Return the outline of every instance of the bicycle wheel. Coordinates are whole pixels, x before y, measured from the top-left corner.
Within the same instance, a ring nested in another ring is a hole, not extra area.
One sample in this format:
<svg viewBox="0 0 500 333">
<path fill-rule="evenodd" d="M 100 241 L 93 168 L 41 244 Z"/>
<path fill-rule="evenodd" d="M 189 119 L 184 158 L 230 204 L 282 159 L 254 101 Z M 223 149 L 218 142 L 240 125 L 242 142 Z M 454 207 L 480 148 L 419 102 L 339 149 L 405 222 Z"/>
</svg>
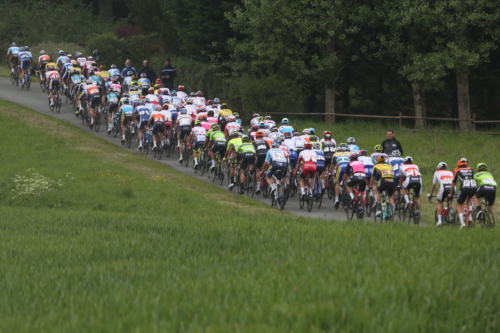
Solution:
<svg viewBox="0 0 500 333">
<path fill-rule="evenodd" d="M 276 192 L 272 192 L 274 193 L 270 193 L 268 197 L 268 201 L 270 206 L 275 206 L 277 203 Z"/>
<path fill-rule="evenodd" d="M 370 217 L 373 209 L 374 199 L 374 197 L 368 194 L 368 191 L 366 195 L 367 195 L 365 207 L 365 212 L 367 217 Z"/>
<path fill-rule="evenodd" d="M 157 154 L 158 160 L 161 160 L 163 152 L 165 148 L 163 145 L 164 144 L 160 141 L 159 140 L 157 150 Z"/>
<path fill-rule="evenodd" d="M 185 141 L 183 148 L 183 157 L 185 166 L 188 167 L 189 165 L 190 157 L 188 147 L 188 145 Z"/>
<path fill-rule="evenodd" d="M 414 224 L 416 225 L 420 223 L 420 212 L 417 212 L 416 210 L 417 204 L 416 206 L 416 201 L 413 201 L 412 211 L 413 215 Z"/>
<path fill-rule="evenodd" d="M 295 177 L 291 177 L 290 180 L 290 196 L 293 197 L 294 197 L 298 190 L 297 182 L 297 178 Z M 300 201 L 300 198 L 299 199 Z"/>
<path fill-rule="evenodd" d="M 51 112 L 54 112 L 55 108 L 56 104 L 55 106 L 55 102 L 54 100 L 52 104 L 50 104 L 50 99 L 49 101 L 49 108 Z"/>
<path fill-rule="evenodd" d="M 318 205 L 317 206 L 318 209 L 321 208 L 322 204 L 323 194 L 321 190 L 320 191 L 320 186 L 318 186 L 318 191 L 316 195 L 316 201 Z"/>
<path fill-rule="evenodd" d="M 98 111 L 96 114 L 96 118 L 94 124 L 95 132 L 98 132 L 100 127 L 101 119 L 101 113 Z"/>
<path fill-rule="evenodd" d="M 346 210 L 347 218 L 348 220 L 352 220 L 354 213 L 354 207 L 352 201 L 346 205 Z"/>
<path fill-rule="evenodd" d="M 347 212 L 347 207 L 350 201 L 350 197 L 348 192 L 347 191 L 346 187 L 344 187 L 342 191 L 342 194 L 341 203 L 344 210 L 345 211 Z"/>
<path fill-rule="evenodd" d="M 129 148 L 131 147 L 132 137 L 131 131 L 130 127 L 127 127 L 126 134 L 126 139 L 127 147 Z"/>
<path fill-rule="evenodd" d="M 61 109 L 61 102 L 62 104 L 60 96 L 57 96 L 55 101 L 56 107 L 55 105 L 56 109 L 56 113 L 59 114 Z"/>
<path fill-rule="evenodd" d="M 219 171 L 218 169 L 219 173 L 219 180 L 220 182 L 219 181 L 220 186 L 222 186 L 224 181 L 225 175 L 224 176 L 224 171 L 221 164 L 219 162 L 219 167 L 218 165 Z"/>
<path fill-rule="evenodd" d="M 115 137 L 116 138 L 118 134 L 119 131 L 118 130 L 116 122 L 114 122 L 112 128 L 112 133 L 113 137 Z"/>
<path fill-rule="evenodd" d="M 488 210 L 486 210 L 483 215 L 485 215 L 485 221 L 484 226 L 487 227 L 494 227 L 495 223 L 494 215 L 492 211 Z"/>
<path fill-rule="evenodd" d="M 27 91 L 29 91 L 31 82 L 30 76 L 28 75 L 25 85 Z"/>
<path fill-rule="evenodd" d="M 358 220 L 362 220 L 364 217 L 364 211 L 362 203 L 361 202 L 361 205 L 359 201 L 355 201 L 357 202 L 353 205 L 353 209 L 355 212 L 356 216 Z"/>
<path fill-rule="evenodd" d="M 312 210 L 314 202 L 314 198 L 311 192 L 312 191 L 309 191 L 307 197 L 307 209 L 310 213 Z"/>
<path fill-rule="evenodd" d="M 378 222 L 382 223 L 382 215 L 377 216 L 377 210 L 381 210 L 380 206 L 378 205 L 380 204 L 377 204 L 374 210 L 374 217 L 375 223 Z"/>
<path fill-rule="evenodd" d="M 458 223 L 455 222 L 457 222 L 456 217 L 456 213 L 454 209 L 449 207 L 447 215 L 445 219 L 445 220 L 447 223 L 448 224 L 454 226 Z"/>
<path fill-rule="evenodd" d="M 469 210 L 466 217 L 465 216 L 466 222 L 468 227 L 475 227 L 476 222 L 475 215 L 473 210 Z"/>
<path fill-rule="evenodd" d="M 12 71 L 10 75 L 11 84 L 14 85 L 15 83 L 14 74 Z"/>
<path fill-rule="evenodd" d="M 247 174 L 246 183 L 246 188 L 247 196 L 252 197 L 253 199 L 255 192 L 255 186 L 254 175 L 253 171 L 249 171 Z"/>
<path fill-rule="evenodd" d="M 199 156 L 200 156 L 199 163 L 200 175 L 203 176 L 205 172 L 205 169 L 206 167 L 203 153 L 200 153 Z"/>
<path fill-rule="evenodd" d="M 299 203 L 300 209 L 303 209 L 305 202 L 305 200 L 303 200 L 303 196 L 304 196 L 306 195 L 302 195 L 300 192 L 299 197 Z"/>
<path fill-rule="evenodd" d="M 387 201 L 386 208 L 386 220 L 393 220 L 395 213 L 393 210 L 392 205 L 388 202 Z"/>
<path fill-rule="evenodd" d="M 149 151 L 149 144 L 148 140 L 144 140 L 143 148 L 144 152 L 144 155 L 147 155 Z"/>
<path fill-rule="evenodd" d="M 40 84 L 41 91 L 43 92 L 47 91 L 46 90 L 45 82 L 41 80 L 40 80 L 39 84 Z"/>
<path fill-rule="evenodd" d="M 216 171 L 218 162 L 219 163 L 217 159 L 216 161 L 216 167 L 211 169 L 210 168 L 210 172 L 209 177 L 212 178 L 212 182 L 214 183 L 217 176 L 217 172 Z"/>
</svg>

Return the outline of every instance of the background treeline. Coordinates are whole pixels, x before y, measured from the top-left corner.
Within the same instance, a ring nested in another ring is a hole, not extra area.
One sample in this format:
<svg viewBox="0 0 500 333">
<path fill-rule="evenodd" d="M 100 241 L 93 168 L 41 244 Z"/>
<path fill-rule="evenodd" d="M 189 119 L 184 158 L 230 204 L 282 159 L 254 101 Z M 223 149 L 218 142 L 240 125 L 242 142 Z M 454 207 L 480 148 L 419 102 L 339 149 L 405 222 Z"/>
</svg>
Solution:
<svg viewBox="0 0 500 333">
<path fill-rule="evenodd" d="M 474 112 L 477 119 L 500 119 L 500 49 L 500 3 L 490 0 L 460 1 L 440 0 L 377 0 L 365 1 L 329 0 L 179 0 L 11 1 L 5 0 L 0 6 L 0 41 L 6 48 L 11 41 L 33 45 L 43 42 L 73 42 L 89 50 L 100 48 L 101 62 L 106 64 L 117 63 L 120 67 L 125 59 L 130 58 L 138 68 L 146 57 L 158 71 L 168 55 L 180 73 L 177 83 L 183 83 L 191 90 L 203 90 L 211 96 L 216 94 L 231 103 L 231 108 L 244 112 L 302 112 L 349 113 L 443 117 L 469 119 Z M 463 130 L 471 127 L 469 122 L 459 122 Z M 416 120 L 415 126 L 425 126 L 427 122 Z"/>
</svg>

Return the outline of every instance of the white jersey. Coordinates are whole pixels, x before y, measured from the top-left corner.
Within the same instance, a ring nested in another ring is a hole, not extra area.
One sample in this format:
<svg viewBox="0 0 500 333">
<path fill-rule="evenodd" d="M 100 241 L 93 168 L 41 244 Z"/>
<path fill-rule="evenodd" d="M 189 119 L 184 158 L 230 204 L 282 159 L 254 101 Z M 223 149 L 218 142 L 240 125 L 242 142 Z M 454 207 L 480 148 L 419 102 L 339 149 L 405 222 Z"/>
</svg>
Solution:
<svg viewBox="0 0 500 333">
<path fill-rule="evenodd" d="M 167 103 L 171 103 L 172 101 L 172 96 L 168 95 L 161 95 L 160 98 L 163 104 Z"/>
<path fill-rule="evenodd" d="M 185 106 L 184 104 L 184 108 L 187 110 L 187 114 L 190 115 L 196 115 L 197 109 L 198 108 L 194 105 L 192 104 L 186 104 Z"/>
<path fill-rule="evenodd" d="M 198 120 L 201 119 L 202 116 L 204 116 L 208 118 L 208 116 L 207 112 L 203 112 L 205 111 L 201 112 L 197 114 L 197 118 Z"/>
<path fill-rule="evenodd" d="M 372 153 L 371 156 L 374 166 L 375 165 L 377 164 L 376 159 L 379 156 L 384 156 L 386 159 L 387 162 L 388 158 L 389 158 L 387 154 L 383 153 Z"/>
<path fill-rule="evenodd" d="M 259 128 L 259 131 L 262 131 L 264 135 L 264 137 L 269 137 L 270 130 L 266 128 Z"/>
<path fill-rule="evenodd" d="M 186 96 L 188 96 L 185 92 L 181 91 L 178 91 L 177 93 L 177 97 L 183 100 L 184 100 Z"/>
<path fill-rule="evenodd" d="M 317 153 L 312 150 L 303 150 L 299 155 L 299 159 L 302 159 L 302 161 L 307 162 L 317 162 Z"/>
<path fill-rule="evenodd" d="M 372 158 L 367 156 L 359 156 L 358 159 L 358 161 L 360 161 L 364 164 L 365 168 L 367 166 L 372 166 L 374 165 L 373 162 Z"/>
<path fill-rule="evenodd" d="M 292 138 L 288 138 L 290 139 L 285 139 L 283 142 L 283 144 L 287 146 L 288 153 L 289 152 L 291 152 L 291 150 L 296 150 L 295 145 L 295 140 Z"/>
<path fill-rule="evenodd" d="M 192 121 L 192 119 L 189 115 L 185 114 L 181 114 L 177 119 L 179 126 L 186 126 L 191 125 Z"/>
<path fill-rule="evenodd" d="M 161 111 L 156 111 L 156 110 L 151 113 L 150 118 L 151 120 L 152 118 L 155 123 L 163 123 L 165 122 L 165 118 Z"/>
<path fill-rule="evenodd" d="M 303 138 L 299 136 L 298 136 L 291 138 L 294 140 L 296 149 L 304 149 L 304 146 L 305 142 Z"/>
<path fill-rule="evenodd" d="M 400 175 L 408 177 L 421 177 L 421 174 L 417 165 L 413 164 L 401 164 L 400 167 L 401 174 Z"/>
<path fill-rule="evenodd" d="M 280 135 L 280 133 L 276 132 L 272 132 L 269 134 L 269 138 L 274 141 L 278 141 L 278 139 Z"/>
<path fill-rule="evenodd" d="M 301 135 L 303 136 L 299 136 L 303 139 L 304 142 L 308 142 L 309 140 L 309 135 Z"/>
<path fill-rule="evenodd" d="M 230 133 L 234 131 L 237 131 L 240 126 L 237 122 L 231 122 L 227 124 L 225 128 L 228 134 L 229 133 Z"/>
<path fill-rule="evenodd" d="M 251 120 L 250 122 L 251 126 L 258 126 L 259 121 L 258 120 L 259 117 L 256 117 L 252 119 Z"/>
<path fill-rule="evenodd" d="M 80 57 L 76 59 L 76 60 L 81 68 L 83 68 L 85 64 L 87 61 L 88 60 L 84 57 Z M 112 70 L 108 71 L 110 74 L 111 76 L 111 71 Z"/>
<path fill-rule="evenodd" d="M 206 135 L 206 129 L 201 126 L 195 126 L 197 127 L 193 127 L 190 134 L 195 136 L 195 141 L 199 142 L 201 141 L 205 141 Z"/>
<path fill-rule="evenodd" d="M 157 96 L 153 94 L 149 94 L 147 95 L 146 95 L 145 99 L 146 99 L 150 102 L 154 102 L 159 103 L 159 99 L 158 96 Z"/>
<path fill-rule="evenodd" d="M 160 112 L 164 115 L 166 123 L 167 121 L 171 122 L 172 120 L 172 116 L 171 111 L 167 110 L 163 110 Z"/>
<path fill-rule="evenodd" d="M 445 185 L 452 185 L 453 179 L 453 172 L 448 170 L 437 170 L 434 174 L 433 182 L 436 186 L 438 183 L 441 187 Z"/>
</svg>

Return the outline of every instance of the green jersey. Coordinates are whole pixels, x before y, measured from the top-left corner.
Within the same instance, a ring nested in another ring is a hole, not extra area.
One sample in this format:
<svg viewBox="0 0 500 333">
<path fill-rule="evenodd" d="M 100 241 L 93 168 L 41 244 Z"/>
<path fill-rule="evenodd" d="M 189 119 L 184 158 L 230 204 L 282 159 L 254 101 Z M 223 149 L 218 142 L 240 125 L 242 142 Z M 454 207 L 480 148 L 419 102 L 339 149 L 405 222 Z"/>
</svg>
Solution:
<svg viewBox="0 0 500 333">
<path fill-rule="evenodd" d="M 230 147 L 233 146 L 235 147 L 235 152 L 237 148 L 237 147 L 242 144 L 242 139 L 240 138 L 234 138 L 229 141 L 227 147 L 227 151 L 229 151 Z"/>
<path fill-rule="evenodd" d="M 497 187 L 497 184 L 494 179 L 491 173 L 484 171 L 483 172 L 479 172 L 474 175 L 474 179 L 476 182 L 478 187 L 483 186 L 481 185 L 493 186 Z"/>
<path fill-rule="evenodd" d="M 255 148 L 253 144 L 251 143 L 243 143 L 236 147 L 235 148 L 237 153 L 254 153 L 255 155 Z"/>
<path fill-rule="evenodd" d="M 224 133 L 220 131 L 213 131 L 211 134 L 210 132 L 209 141 L 218 142 L 226 142 L 226 139 Z"/>
</svg>

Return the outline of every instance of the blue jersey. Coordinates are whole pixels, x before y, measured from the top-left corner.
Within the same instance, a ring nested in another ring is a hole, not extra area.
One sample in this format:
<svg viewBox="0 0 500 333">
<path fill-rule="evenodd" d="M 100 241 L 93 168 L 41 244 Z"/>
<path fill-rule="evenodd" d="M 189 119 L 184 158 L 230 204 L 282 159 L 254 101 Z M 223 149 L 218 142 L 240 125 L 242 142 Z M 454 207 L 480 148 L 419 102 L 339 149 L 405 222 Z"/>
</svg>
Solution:
<svg viewBox="0 0 500 333">
<path fill-rule="evenodd" d="M 392 167 L 393 169 L 395 178 L 398 179 L 400 175 L 400 167 L 404 162 L 403 158 L 399 157 L 391 157 L 393 156 L 389 157 L 388 162 Z"/>
<path fill-rule="evenodd" d="M 58 57 L 56 61 L 56 63 L 60 68 L 62 64 L 65 64 L 68 58 L 68 57 L 63 55 L 63 56 Z"/>
<path fill-rule="evenodd" d="M 136 107 L 136 112 L 140 115 L 150 115 L 151 113 L 151 109 L 144 105 L 140 105 Z"/>
<path fill-rule="evenodd" d="M 320 149 L 314 149 L 312 150 L 316 153 L 317 163 L 317 168 L 324 169 L 325 165 L 325 157 L 324 152 Z"/>
<path fill-rule="evenodd" d="M 121 74 L 122 78 L 129 77 L 136 75 L 137 77 L 137 73 L 134 67 L 128 67 L 123 69 Z"/>
<path fill-rule="evenodd" d="M 119 102 L 119 95 L 117 93 L 113 92 L 112 92 L 107 95 L 107 99 L 109 104 L 118 104 Z"/>
<path fill-rule="evenodd" d="M 134 111 L 133 107 L 130 105 L 124 105 L 121 107 L 121 111 L 126 115 L 124 116 L 129 116 L 133 115 Z"/>
<path fill-rule="evenodd" d="M 281 163 L 287 163 L 287 159 L 282 149 L 280 148 L 273 148 L 269 150 L 268 150 L 266 154 L 265 162 L 269 163 L 271 166 L 274 162 Z"/>
<path fill-rule="evenodd" d="M 348 147 L 350 148 L 351 152 L 358 153 L 360 149 L 357 145 L 353 144 L 349 144 Z"/>
<path fill-rule="evenodd" d="M 13 55 L 18 56 L 19 52 L 20 52 L 20 48 L 16 46 L 13 46 L 9 48 L 7 52 L 7 55 Z"/>
<path fill-rule="evenodd" d="M 116 69 L 112 69 L 108 70 L 109 76 L 110 77 L 116 76 L 120 76 L 121 73 L 120 70 L 115 68 Z"/>
<path fill-rule="evenodd" d="M 150 80 L 146 78 L 141 78 L 137 81 L 139 82 L 139 87 L 141 87 L 143 89 L 148 89 L 151 85 Z"/>
</svg>

